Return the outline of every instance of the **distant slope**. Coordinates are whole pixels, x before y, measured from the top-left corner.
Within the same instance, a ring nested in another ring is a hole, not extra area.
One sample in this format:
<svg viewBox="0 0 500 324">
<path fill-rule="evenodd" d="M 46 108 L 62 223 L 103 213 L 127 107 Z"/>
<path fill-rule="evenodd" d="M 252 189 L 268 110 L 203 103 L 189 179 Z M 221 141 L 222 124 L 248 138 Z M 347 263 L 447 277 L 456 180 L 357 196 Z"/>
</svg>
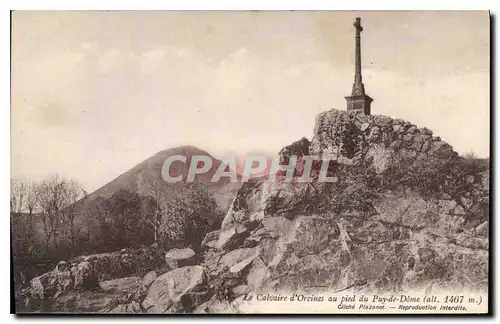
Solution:
<svg viewBox="0 0 500 324">
<path fill-rule="evenodd" d="M 185 180 L 191 160 L 194 155 L 199 155 L 208 156 L 212 161 L 212 167 L 207 173 L 195 175 L 195 183 L 203 183 L 211 193 L 215 193 L 230 183 L 228 177 L 222 177 L 218 182 L 214 183 L 210 181 L 220 165 L 221 161 L 215 158 L 205 151 L 193 146 L 182 146 L 161 151 L 150 157 L 90 194 L 88 198 L 92 200 L 100 196 L 106 198 L 121 189 L 126 189 L 144 195 L 150 195 L 150 187 L 152 183 L 161 181 L 166 182 L 162 179 L 161 170 L 164 162 L 169 156 L 178 155 L 186 156 L 187 160 L 186 163 L 178 162 L 174 162 L 171 167 L 171 176 L 183 175 Z"/>
</svg>

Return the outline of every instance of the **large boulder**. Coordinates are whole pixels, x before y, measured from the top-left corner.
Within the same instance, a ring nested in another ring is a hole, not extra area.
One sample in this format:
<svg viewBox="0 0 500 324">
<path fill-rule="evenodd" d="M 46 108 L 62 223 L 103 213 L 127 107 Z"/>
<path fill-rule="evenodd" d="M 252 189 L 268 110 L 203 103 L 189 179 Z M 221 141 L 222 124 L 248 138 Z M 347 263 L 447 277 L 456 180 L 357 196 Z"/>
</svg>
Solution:
<svg viewBox="0 0 500 324">
<path fill-rule="evenodd" d="M 110 311 L 107 313 L 118 314 L 138 314 L 142 313 L 142 310 L 139 302 L 137 302 L 133 301 L 133 302 L 126 304 L 120 304 Z"/>
<path fill-rule="evenodd" d="M 53 270 L 34 278 L 30 281 L 30 294 L 32 299 L 45 299 L 56 298 L 60 295 L 74 288 L 75 282 L 75 275 L 76 271 L 71 272 L 66 261 L 60 261 L 54 270 Z"/>
<path fill-rule="evenodd" d="M 115 309 L 119 305 L 132 303 L 133 299 L 129 301 L 129 296 L 141 286 L 141 277 L 124 277 L 126 278 L 113 279 L 99 283 L 99 288 L 92 291 L 86 290 L 71 290 L 54 299 L 51 311 L 55 312 L 74 313 L 96 313 L 98 312 L 105 313 Z"/>
<path fill-rule="evenodd" d="M 197 314 L 232 314 L 237 313 L 237 309 L 233 305 L 232 303 L 226 300 L 220 300 L 214 297 L 208 301 L 200 305 L 195 309 L 194 313 Z"/>
<path fill-rule="evenodd" d="M 57 277 L 56 273 L 54 271 L 50 271 L 32 279 L 29 284 L 30 288 L 31 297 L 35 299 L 43 299 L 50 298 L 55 295 L 58 286 Z"/>
<path fill-rule="evenodd" d="M 86 298 L 85 291 L 100 291 L 99 283 L 114 279 L 125 278 L 135 275 L 144 275 L 154 269 L 164 272 L 170 268 L 165 265 L 165 261 L 162 251 L 155 245 L 136 249 L 126 249 L 116 252 L 80 256 L 68 261 L 60 261 L 53 270 L 34 278 L 30 282 L 26 294 L 27 299 L 33 308 L 48 307 L 53 304 L 60 309 L 67 309 L 66 305 L 75 304 L 81 295 Z M 134 290 L 133 295 L 138 299 L 144 297 L 151 282 L 155 279 L 152 273 L 144 279 L 150 282 Z M 185 263 L 190 264 L 194 262 L 195 258 L 189 258 Z"/>
<path fill-rule="evenodd" d="M 205 237 L 202 241 L 201 245 L 207 247 L 214 248 L 218 247 L 219 233 L 219 231 L 214 231 L 207 233 Z"/>
<path fill-rule="evenodd" d="M 158 277 L 156 272 L 155 271 L 151 271 L 145 275 L 142 280 L 142 286 L 147 287 L 149 287 L 156 279 Z"/>
<path fill-rule="evenodd" d="M 185 266 L 191 265 L 195 265 L 197 262 L 197 258 L 195 253 L 192 249 L 188 248 L 181 249 L 175 248 L 166 252 L 165 257 L 166 264 L 172 269 L 174 269 Z"/>
<path fill-rule="evenodd" d="M 240 272 L 254 260 L 259 254 L 259 250 L 256 246 L 255 248 L 242 248 L 234 250 L 226 254 L 220 259 L 219 264 L 220 267 L 229 269 L 229 272 L 234 273 Z"/>
<path fill-rule="evenodd" d="M 163 253 L 155 244 L 150 246 L 136 249 L 125 249 L 116 252 L 87 255 L 81 256 L 70 261 L 69 263 L 73 266 L 84 261 L 91 263 L 98 277 L 98 280 L 101 281 L 137 275 L 143 275 L 150 271 L 163 266 L 165 261 Z"/>
<path fill-rule="evenodd" d="M 150 287 L 146 297 L 142 303 L 143 308 L 149 313 L 165 313 L 192 312 L 196 306 L 206 301 L 210 297 L 205 289 L 206 281 L 206 277 L 204 268 L 200 266 L 187 266 L 181 268 L 175 269 L 164 274 L 158 277 Z"/>
<path fill-rule="evenodd" d="M 91 263 L 86 261 L 85 261 L 78 264 L 74 270 L 74 288 L 84 290 L 93 290 L 99 287 L 97 275 Z"/>
</svg>

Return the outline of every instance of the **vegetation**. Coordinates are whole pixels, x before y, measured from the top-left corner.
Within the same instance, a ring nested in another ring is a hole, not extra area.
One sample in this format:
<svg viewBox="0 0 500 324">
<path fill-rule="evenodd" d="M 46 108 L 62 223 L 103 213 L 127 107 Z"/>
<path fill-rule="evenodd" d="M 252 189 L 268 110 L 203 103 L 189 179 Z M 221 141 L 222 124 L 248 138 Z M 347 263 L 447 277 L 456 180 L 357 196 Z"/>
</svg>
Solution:
<svg viewBox="0 0 500 324">
<path fill-rule="evenodd" d="M 83 194 L 81 187 L 75 182 L 64 179 L 57 176 L 54 176 L 37 184 L 31 181 L 13 180 L 11 184 L 11 195 L 10 199 L 12 227 L 13 233 L 12 238 L 13 254 L 16 283 L 23 284 L 32 276 L 29 272 L 34 264 L 38 263 L 50 257 L 51 252 L 57 250 L 63 255 L 76 245 L 75 213 L 74 204 Z"/>
<path fill-rule="evenodd" d="M 324 198 L 323 203 L 317 206 L 322 209 L 332 210 L 338 214 L 347 214 L 354 211 L 356 215 L 366 215 L 372 210 L 373 202 L 382 197 L 388 190 L 405 196 L 411 192 L 416 193 L 426 200 L 453 200 L 463 211 L 465 225 L 474 226 L 487 219 L 489 212 L 489 161 L 485 159 L 479 159 L 471 155 L 446 159 L 427 156 L 417 159 L 397 153 L 392 158 L 385 171 L 377 174 L 370 160 L 365 160 L 362 164 L 343 165 L 338 168 L 336 175 L 338 179 L 337 183 L 319 185 L 321 191 Z"/>
<path fill-rule="evenodd" d="M 366 161 L 358 165 L 344 165 L 338 169 L 337 174 L 338 182 L 334 183 L 327 187 L 330 207 L 337 213 L 349 212 L 355 210 L 363 212 L 368 212 L 373 200 L 377 199 L 382 189 L 380 185 L 381 179 L 377 175 L 370 161 Z"/>
<path fill-rule="evenodd" d="M 464 210 L 466 222 L 476 223 L 476 221 L 487 219 L 489 211 L 489 161 L 475 158 L 472 154 L 464 157 L 445 159 L 441 159 L 430 157 L 418 160 L 397 155 L 382 176 L 387 187 L 394 189 L 400 187 L 404 194 L 409 187 L 416 191 L 425 199 L 445 199 L 452 200 Z"/>
<path fill-rule="evenodd" d="M 148 245 L 154 242 L 153 232 L 150 224 L 153 217 L 155 204 L 153 198 L 149 197 L 142 197 L 137 194 L 127 190 L 122 189 L 113 194 L 110 198 L 106 199 L 101 197 L 86 203 L 85 217 L 84 219 L 88 227 L 81 230 L 85 232 L 85 239 L 81 239 L 88 252 L 110 252 L 133 246 Z"/>
<path fill-rule="evenodd" d="M 363 132 L 357 127 L 353 121 L 352 121 L 346 125 L 344 125 L 345 129 L 342 129 L 342 134 L 340 138 L 342 142 L 342 147 L 341 154 L 345 156 L 350 159 L 354 157 L 356 153 L 360 150 L 361 145 L 363 136 L 362 137 Z"/>
<path fill-rule="evenodd" d="M 206 233 L 220 225 L 220 213 L 213 197 L 201 185 L 180 183 L 173 185 L 161 184 L 151 185 L 152 191 L 146 197 L 122 188 L 108 198 L 98 197 L 90 199 L 86 192 L 75 182 L 58 176 L 54 176 L 38 183 L 25 180 L 13 180 L 11 184 L 11 200 L 12 248 L 15 279 L 16 286 L 24 286 L 33 277 L 53 268 L 58 261 L 67 260 L 78 255 L 116 251 L 125 248 L 145 246 L 157 242 L 162 250 L 175 246 L 190 247 L 197 250 Z"/>
<path fill-rule="evenodd" d="M 160 198 L 159 203 L 161 215 L 159 229 L 159 241 L 162 246 L 177 246 L 190 247 L 196 251 L 200 249 L 200 244 L 207 233 L 220 227 L 221 214 L 217 207 L 215 199 L 205 190 L 200 185 L 183 183 L 178 183 L 174 185 L 173 192 L 169 195 L 165 195 Z"/>
</svg>

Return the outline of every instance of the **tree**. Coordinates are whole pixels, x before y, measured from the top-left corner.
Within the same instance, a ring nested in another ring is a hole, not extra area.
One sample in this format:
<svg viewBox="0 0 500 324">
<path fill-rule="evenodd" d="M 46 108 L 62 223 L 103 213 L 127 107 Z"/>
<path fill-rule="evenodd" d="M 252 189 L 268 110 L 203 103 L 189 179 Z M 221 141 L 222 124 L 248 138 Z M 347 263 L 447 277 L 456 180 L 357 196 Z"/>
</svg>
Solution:
<svg viewBox="0 0 500 324">
<path fill-rule="evenodd" d="M 168 184 L 162 180 L 152 180 L 147 184 L 150 192 L 150 196 L 154 199 L 154 216 L 150 223 L 153 228 L 154 234 L 154 242 L 156 243 L 158 242 L 158 238 L 160 223 L 161 205 L 167 196 L 169 191 Z"/>
<path fill-rule="evenodd" d="M 187 245 L 196 250 L 200 247 L 200 244 L 206 234 L 219 225 L 220 219 L 220 214 L 215 200 L 206 189 L 199 184 L 179 183 L 173 184 L 168 196 L 163 197 L 160 201 L 161 214 L 160 227 L 160 240 L 162 244 L 168 246 L 181 244 L 185 246 Z"/>
<path fill-rule="evenodd" d="M 38 199 L 36 193 L 37 187 L 37 183 L 36 183 L 30 179 L 12 179 L 11 182 L 11 190 L 10 201 L 11 213 L 18 215 L 22 213 L 27 213 L 27 222 L 26 227 L 32 234 L 33 220 L 33 213 L 36 208 L 38 204 Z"/>
<path fill-rule="evenodd" d="M 12 213 L 19 214 L 28 210 L 28 200 L 32 204 L 34 201 L 34 195 L 32 194 L 32 190 L 34 186 L 33 182 L 29 180 L 19 179 L 12 179 L 11 181 L 10 204 L 10 208 Z"/>
<path fill-rule="evenodd" d="M 98 230 L 96 234 L 97 234 L 98 240 L 96 240 L 99 244 L 106 245 L 107 243 L 107 238 L 109 230 L 108 229 L 107 219 L 110 217 L 107 205 L 107 200 L 101 197 L 97 197 L 94 204 L 92 210 L 92 214 L 96 216 Z"/>
<path fill-rule="evenodd" d="M 64 218 L 65 227 L 69 232 L 70 248 L 72 252 L 75 248 L 76 240 L 77 235 L 75 226 L 76 210 L 76 203 L 79 199 L 83 197 L 85 191 L 75 182 L 70 180 L 66 182 L 66 187 L 64 193 L 66 196 L 66 202 L 67 206 L 64 210 L 63 214 Z"/>
<path fill-rule="evenodd" d="M 150 244 L 152 237 L 149 224 L 153 213 L 152 202 L 148 198 L 139 196 L 138 194 L 127 190 L 121 189 L 112 196 L 107 202 L 106 206 L 111 217 L 107 219 L 107 223 L 111 231 L 108 236 L 111 240 L 111 243 L 121 247 L 142 244 Z"/>
<path fill-rule="evenodd" d="M 125 189 L 121 189 L 108 198 L 98 197 L 94 200 L 87 202 L 84 214 L 92 218 L 86 221 L 88 236 L 95 245 L 92 247 L 101 252 L 106 252 L 138 245 L 147 245 L 153 243 L 153 229 L 151 225 L 155 207 L 155 204 L 152 197 L 145 197 Z"/>
<path fill-rule="evenodd" d="M 11 193 L 10 197 L 11 219 L 13 237 L 12 245 L 16 279 L 16 283 L 24 284 L 27 277 L 26 271 L 29 269 L 29 265 L 33 263 L 38 257 L 39 252 L 35 241 L 35 234 L 33 217 L 33 213 L 37 204 L 37 198 L 35 193 L 36 183 L 29 179 L 13 179 L 11 182 Z"/>
<path fill-rule="evenodd" d="M 42 216 L 43 229 L 45 234 L 47 249 L 56 248 L 58 243 L 58 238 L 66 236 L 70 242 L 70 246 L 74 248 L 76 235 L 75 230 L 75 202 L 82 196 L 83 191 L 79 185 L 74 181 L 65 179 L 56 175 L 40 183 L 37 187 L 36 194 Z"/>
<path fill-rule="evenodd" d="M 18 214 L 19 212 L 20 214 L 23 207 L 24 191 L 24 183 L 17 180 L 11 180 L 10 199 L 10 207 L 11 213 Z"/>
<path fill-rule="evenodd" d="M 84 190 L 83 193 L 82 203 L 83 205 L 82 209 L 83 223 L 85 230 L 85 249 L 87 250 L 91 241 L 91 233 L 93 232 L 93 228 L 94 222 L 91 204 L 92 203 L 89 199 L 87 191 Z"/>
</svg>

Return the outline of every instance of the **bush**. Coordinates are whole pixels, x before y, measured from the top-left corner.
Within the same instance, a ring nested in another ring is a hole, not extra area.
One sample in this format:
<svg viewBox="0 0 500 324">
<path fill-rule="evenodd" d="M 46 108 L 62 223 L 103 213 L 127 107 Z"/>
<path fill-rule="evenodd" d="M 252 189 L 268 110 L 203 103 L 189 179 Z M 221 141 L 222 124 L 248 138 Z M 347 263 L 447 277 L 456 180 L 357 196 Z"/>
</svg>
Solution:
<svg viewBox="0 0 500 324">
<path fill-rule="evenodd" d="M 488 161 L 477 159 L 473 157 L 442 159 L 429 156 L 423 159 L 417 160 L 396 156 L 393 160 L 388 169 L 383 173 L 386 189 L 394 189 L 398 187 L 402 187 L 404 192 L 409 188 L 415 190 L 425 199 L 451 199 L 466 212 L 466 221 L 488 218 L 489 208 L 489 165 Z"/>
<path fill-rule="evenodd" d="M 218 210 L 215 199 L 203 188 L 196 184 L 191 184 L 177 183 L 174 191 L 170 194 L 160 201 L 161 217 L 160 221 L 159 238 L 161 244 L 165 247 L 191 247 L 193 250 L 198 251 L 202 241 L 207 233 L 214 230 L 220 226 L 221 214 Z"/>
</svg>

